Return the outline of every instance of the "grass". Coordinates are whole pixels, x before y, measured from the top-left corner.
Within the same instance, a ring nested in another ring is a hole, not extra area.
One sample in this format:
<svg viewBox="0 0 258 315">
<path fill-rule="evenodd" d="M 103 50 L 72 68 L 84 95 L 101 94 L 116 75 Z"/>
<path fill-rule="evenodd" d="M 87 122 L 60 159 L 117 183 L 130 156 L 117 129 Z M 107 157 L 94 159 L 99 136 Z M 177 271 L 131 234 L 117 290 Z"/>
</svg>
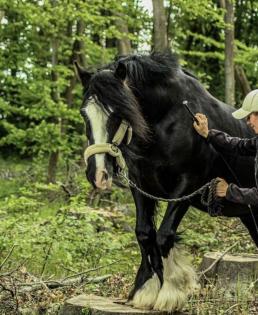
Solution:
<svg viewBox="0 0 258 315">
<path fill-rule="evenodd" d="M 82 287 L 81 291 L 107 296 L 126 297 L 132 285 L 140 260 L 139 250 L 134 233 L 135 217 L 135 210 L 130 194 L 120 189 L 116 189 L 109 195 L 95 199 L 94 206 L 90 205 L 88 196 L 92 190 L 84 177 L 84 172 L 78 166 L 69 179 L 62 168 L 58 177 L 60 181 L 69 187 L 74 196 L 70 199 L 62 188 L 60 183 L 53 185 L 47 185 L 43 182 L 44 174 L 44 165 L 34 167 L 31 161 L 0 161 L 0 263 L 5 258 L 11 247 L 15 245 L 13 253 L 4 266 L 4 271 L 12 270 L 18 266 L 37 277 L 59 279 L 80 271 L 97 268 L 88 274 L 92 276 L 112 275 L 105 283 L 89 284 Z M 231 252 L 240 253 L 255 253 L 256 249 L 247 232 L 238 219 L 220 218 L 211 218 L 206 214 L 191 208 L 183 220 L 179 230 L 183 233 L 183 242 L 187 250 L 193 259 L 194 266 L 198 267 L 205 252 L 212 251 L 224 251 L 238 240 L 238 245 L 233 248 Z M 216 284 L 210 283 L 190 299 L 186 307 L 190 314 L 241 314 L 245 315 L 254 314 L 252 310 L 255 306 L 254 297 L 255 293 L 254 289 L 247 290 L 239 285 L 238 293 L 232 297 L 227 296 Z M 62 301 L 66 296 L 64 295 L 45 300 L 49 303 Z M 166 205 L 162 203 L 159 210 L 158 223 L 160 221 Z M 38 300 L 34 303 L 44 303 Z M 75 291 L 69 295 L 79 293 Z"/>
</svg>

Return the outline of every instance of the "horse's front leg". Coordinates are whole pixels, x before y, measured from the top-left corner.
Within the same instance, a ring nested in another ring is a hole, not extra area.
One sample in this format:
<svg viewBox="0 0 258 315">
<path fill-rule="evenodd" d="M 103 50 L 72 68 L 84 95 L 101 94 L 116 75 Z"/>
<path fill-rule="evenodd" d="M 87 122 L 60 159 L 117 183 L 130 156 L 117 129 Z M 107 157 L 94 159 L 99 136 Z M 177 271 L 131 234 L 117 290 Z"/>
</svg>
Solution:
<svg viewBox="0 0 258 315">
<path fill-rule="evenodd" d="M 178 226 L 189 206 L 188 202 L 179 204 L 169 204 L 166 212 L 157 234 L 157 243 L 161 252 L 164 270 L 163 271 L 163 275 L 164 281 L 153 309 L 169 312 L 177 311 L 182 309 L 186 301 L 188 294 L 192 292 L 197 286 L 197 278 L 193 268 L 183 252 L 176 242 L 176 231 Z"/>
<path fill-rule="evenodd" d="M 155 202 L 152 200 L 143 196 L 136 191 L 132 189 L 132 192 L 136 206 L 136 236 L 141 252 L 142 259 L 141 264 L 137 273 L 134 285 L 134 287 L 129 296 L 129 304 L 137 308 L 150 309 L 154 306 L 161 286 L 163 274 L 162 262 L 158 247 L 156 243 L 156 233 L 154 219 Z"/>
</svg>

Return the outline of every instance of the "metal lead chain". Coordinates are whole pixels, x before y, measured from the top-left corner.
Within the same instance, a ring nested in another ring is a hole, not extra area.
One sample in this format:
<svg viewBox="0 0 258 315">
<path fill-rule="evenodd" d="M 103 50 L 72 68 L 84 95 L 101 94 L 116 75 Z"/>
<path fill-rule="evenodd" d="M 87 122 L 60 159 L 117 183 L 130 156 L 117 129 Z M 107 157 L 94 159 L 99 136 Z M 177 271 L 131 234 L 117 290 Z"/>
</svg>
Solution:
<svg viewBox="0 0 258 315">
<path fill-rule="evenodd" d="M 172 202 L 180 202 L 187 201 L 196 196 L 197 195 L 202 194 L 206 189 L 210 187 L 210 183 L 209 182 L 204 185 L 192 193 L 188 195 L 178 198 L 171 198 L 165 199 L 167 198 L 157 197 L 152 195 L 144 191 L 140 188 L 125 175 L 124 173 L 120 172 L 119 172 L 118 176 L 124 179 L 128 185 L 134 188 L 138 191 L 143 195 L 149 198 L 157 201 Z"/>
</svg>

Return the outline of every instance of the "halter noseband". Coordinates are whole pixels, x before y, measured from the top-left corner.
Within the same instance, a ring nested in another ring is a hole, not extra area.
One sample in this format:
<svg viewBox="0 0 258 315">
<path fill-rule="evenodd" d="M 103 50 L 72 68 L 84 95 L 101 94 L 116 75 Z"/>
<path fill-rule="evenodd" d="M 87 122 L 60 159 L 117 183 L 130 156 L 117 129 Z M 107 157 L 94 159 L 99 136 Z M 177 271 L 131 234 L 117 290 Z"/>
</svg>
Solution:
<svg viewBox="0 0 258 315">
<path fill-rule="evenodd" d="M 84 160 L 87 168 L 87 166 L 89 157 L 96 154 L 107 153 L 116 158 L 116 161 L 118 165 L 121 169 L 125 169 L 126 164 L 121 151 L 118 147 L 122 142 L 127 132 L 127 138 L 126 142 L 127 146 L 131 141 L 132 137 L 132 127 L 124 120 L 123 119 L 112 140 L 112 143 L 93 144 L 86 148 L 85 152 L 84 153 Z"/>
</svg>

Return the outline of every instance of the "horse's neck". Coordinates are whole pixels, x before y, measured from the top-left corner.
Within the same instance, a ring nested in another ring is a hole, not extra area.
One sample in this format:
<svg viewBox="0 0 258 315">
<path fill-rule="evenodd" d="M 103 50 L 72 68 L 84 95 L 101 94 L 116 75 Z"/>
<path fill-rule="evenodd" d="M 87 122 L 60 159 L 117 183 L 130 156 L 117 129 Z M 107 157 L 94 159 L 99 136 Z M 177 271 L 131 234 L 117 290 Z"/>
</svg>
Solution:
<svg viewBox="0 0 258 315">
<path fill-rule="evenodd" d="M 138 95 L 135 95 L 139 102 L 140 107 L 142 112 L 146 118 L 148 123 L 153 124 L 159 123 L 172 109 L 175 113 L 182 110 L 182 103 L 186 98 L 186 86 L 189 79 L 184 75 L 182 71 L 178 71 L 170 78 L 164 81 L 158 82 L 152 85 L 143 85 L 141 91 L 138 92 Z M 137 94 L 138 89 L 135 89 Z"/>
<path fill-rule="evenodd" d="M 162 97 L 152 96 L 152 94 L 150 94 L 141 99 L 139 103 L 140 107 L 140 109 L 149 127 L 152 128 L 152 126 L 157 124 L 166 117 L 171 110 L 173 105 L 173 104 L 170 98 L 163 95 Z"/>
</svg>

